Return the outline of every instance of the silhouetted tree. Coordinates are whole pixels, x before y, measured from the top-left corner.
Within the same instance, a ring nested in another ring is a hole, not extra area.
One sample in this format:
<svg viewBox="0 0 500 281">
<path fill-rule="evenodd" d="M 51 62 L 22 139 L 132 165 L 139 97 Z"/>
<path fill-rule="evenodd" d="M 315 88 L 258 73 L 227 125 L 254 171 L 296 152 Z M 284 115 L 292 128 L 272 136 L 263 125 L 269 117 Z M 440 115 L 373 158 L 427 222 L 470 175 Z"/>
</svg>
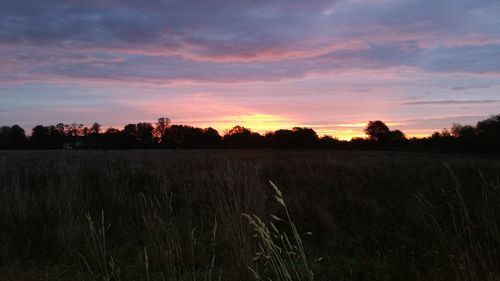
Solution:
<svg viewBox="0 0 500 281">
<path fill-rule="evenodd" d="M 83 130 L 84 125 L 82 124 L 73 123 L 69 125 L 65 125 L 66 135 L 71 138 L 73 138 L 77 136 L 81 136 L 83 133 L 82 128 Z"/>
<path fill-rule="evenodd" d="M 62 134 L 66 134 L 65 128 L 67 127 L 66 125 L 62 123 L 59 123 L 55 125 L 55 128 Z"/>
<path fill-rule="evenodd" d="M 21 149 L 26 147 L 27 140 L 24 129 L 17 125 L 11 127 L 5 126 L 0 127 L 0 149 Z"/>
<path fill-rule="evenodd" d="M 153 134 L 154 128 L 151 123 L 141 122 L 143 123 L 131 124 L 127 124 L 121 133 L 121 137 L 115 139 L 115 141 L 119 141 L 120 147 L 125 148 L 151 148 L 155 145 L 155 140 Z"/>
<path fill-rule="evenodd" d="M 309 128 L 298 127 L 294 127 L 292 130 L 295 141 L 296 146 L 299 147 L 312 147 L 316 145 L 319 138 L 317 134 L 313 129 Z"/>
<path fill-rule="evenodd" d="M 218 131 L 210 127 L 209 128 L 203 129 L 203 133 L 202 138 L 203 148 L 221 148 L 222 138 L 219 134 Z"/>
<path fill-rule="evenodd" d="M 101 139 L 100 146 L 101 147 L 107 149 L 118 149 L 131 148 L 125 140 L 126 136 L 123 132 L 115 128 L 108 128 L 103 134 Z"/>
<path fill-rule="evenodd" d="M 163 138 L 161 142 L 161 146 L 167 148 L 216 148 L 220 147 L 221 142 L 221 138 L 217 131 L 212 128 L 202 129 L 184 125 L 171 125 L 165 132 Z"/>
<path fill-rule="evenodd" d="M 31 146 L 36 149 L 46 149 L 51 147 L 50 143 L 49 132 L 49 128 L 42 125 L 37 125 L 32 129 L 32 133 L 29 141 Z"/>
<path fill-rule="evenodd" d="M 451 135 L 457 138 L 463 138 L 472 139 L 475 135 L 476 131 L 474 127 L 469 125 L 464 125 L 466 126 L 457 123 L 453 123 L 451 130 Z"/>
<path fill-rule="evenodd" d="M 343 145 L 345 145 L 345 142 L 339 140 L 339 139 L 326 135 L 325 135 L 319 139 L 318 143 L 320 148 L 339 148 Z"/>
<path fill-rule="evenodd" d="M 264 138 L 259 134 L 251 131 L 251 130 L 241 126 L 235 126 L 225 134 L 223 138 L 224 146 L 228 148 L 259 148 L 263 147 L 263 142 Z"/>
<path fill-rule="evenodd" d="M 161 143 L 163 147 L 168 148 L 192 148 L 191 146 L 193 141 L 194 135 L 193 128 L 189 126 L 181 125 L 173 125 L 168 127 L 168 129 L 164 131 Z"/>
<path fill-rule="evenodd" d="M 390 138 L 390 132 L 389 128 L 384 122 L 377 120 L 375 121 L 369 121 L 367 125 L 364 130 L 364 132 L 368 135 L 369 139 L 375 141 L 379 142 L 386 141 Z"/>
<path fill-rule="evenodd" d="M 88 130 L 86 134 L 86 142 L 90 148 L 98 148 L 100 144 L 100 136 L 101 124 L 100 124 L 96 122 L 92 124 L 92 125 Z"/>
<path fill-rule="evenodd" d="M 377 146 L 390 147 L 396 148 L 400 149 L 406 140 L 406 136 L 402 131 L 398 130 L 391 131 L 387 125 L 383 122 L 378 120 L 376 121 L 370 121 L 365 128 L 364 131 L 368 136 L 369 140 L 373 141 Z"/>
<path fill-rule="evenodd" d="M 94 123 L 93 123 L 90 129 L 89 133 L 94 135 L 98 135 L 100 132 L 101 128 L 101 124 L 100 124 L 96 122 Z"/>
<path fill-rule="evenodd" d="M 283 130 L 285 129 L 278 130 L 273 133 L 266 133 L 265 139 L 269 144 L 270 147 L 277 148 L 311 148 L 319 145 L 319 138 L 316 133 L 313 129 L 307 128 L 296 127 L 291 130 Z"/>
<path fill-rule="evenodd" d="M 10 143 L 10 127 L 8 126 L 4 126 L 0 127 L 0 148 L 3 149 L 9 149 Z"/>
<path fill-rule="evenodd" d="M 349 149 L 368 149 L 372 147 L 373 143 L 373 141 L 365 139 L 365 138 L 358 137 L 354 137 L 349 141 L 348 146 Z"/>
<path fill-rule="evenodd" d="M 114 140 L 118 142 L 120 147 L 122 148 L 126 148 L 130 149 L 134 148 L 138 148 L 140 145 L 137 134 L 137 125 L 135 124 L 127 124 L 121 132 L 120 131 L 119 137 Z"/>
<path fill-rule="evenodd" d="M 470 150 L 476 148 L 476 128 L 472 126 L 468 125 L 462 125 L 455 122 L 452 126 L 450 133 L 454 138 L 452 145 L 456 148 L 463 150 Z"/>
<path fill-rule="evenodd" d="M 155 142 L 154 135 L 153 136 L 154 128 L 151 123 L 141 122 L 142 123 L 137 123 L 136 128 L 136 137 L 142 148 L 151 148 L 154 146 Z"/>
<path fill-rule="evenodd" d="M 137 132 L 137 125 L 135 124 L 127 124 L 126 126 L 125 124 L 123 131 L 121 131 L 125 134 L 133 136 L 135 139 Z"/>
<path fill-rule="evenodd" d="M 406 140 L 406 136 L 405 135 L 402 131 L 398 130 L 392 130 L 394 131 L 390 131 L 390 141 L 394 143 L 395 142 L 400 142 Z"/>
<path fill-rule="evenodd" d="M 27 145 L 27 140 L 24 129 L 18 125 L 14 125 L 11 127 L 10 138 L 10 147 L 14 149 L 18 149 L 23 148 Z"/>
<path fill-rule="evenodd" d="M 85 125 L 76 123 L 68 124 L 64 124 L 60 123 L 55 126 L 48 126 L 49 134 L 52 136 L 53 140 L 51 140 L 51 147 L 55 144 L 55 139 L 63 138 L 64 147 L 72 148 L 76 148 L 82 145 L 82 138 L 81 138 L 84 134 L 83 130 Z M 64 126 L 64 130 L 65 131 L 61 132 L 61 125 Z"/>
<path fill-rule="evenodd" d="M 37 125 L 32 129 L 32 133 L 30 138 L 30 142 L 34 149 L 35 148 L 43 148 L 47 146 L 48 146 L 48 138 L 49 136 L 48 129 L 42 125 Z"/>
<path fill-rule="evenodd" d="M 269 143 L 269 147 L 276 148 L 289 148 L 293 146 L 293 141 L 294 143 L 293 137 L 293 133 L 291 130 L 279 129 L 281 130 L 277 130 L 273 133 L 267 133 L 265 137 L 265 138 Z"/>
<path fill-rule="evenodd" d="M 160 143 L 163 138 L 167 129 L 169 128 L 171 124 L 171 120 L 169 118 L 165 117 L 159 117 L 155 125 L 154 136 L 160 141 Z"/>
<path fill-rule="evenodd" d="M 499 115 L 495 115 L 485 120 L 478 122 L 476 126 L 478 138 L 478 142 L 482 149 L 493 148 L 500 149 L 500 113 Z"/>
<path fill-rule="evenodd" d="M 59 123 L 54 126 L 46 126 L 38 125 L 33 128 L 31 136 L 27 138 L 23 129 L 17 125 L 0 127 L 0 149 L 15 149 L 27 147 L 37 149 L 59 149 L 64 147 L 85 149 L 90 148 L 121 149 L 144 148 L 295 148 L 311 148 L 315 147 L 326 148 L 355 149 L 402 149 L 421 150 L 425 149 L 438 150 L 451 150 L 455 151 L 480 149 L 485 151 L 500 150 L 500 115 L 495 115 L 485 120 L 478 122 L 476 126 L 455 124 L 450 129 L 446 128 L 439 132 L 434 132 L 431 137 L 407 139 L 404 133 L 399 130 L 391 131 L 385 123 L 379 120 L 369 122 L 364 129 L 369 138 L 354 138 L 350 141 L 343 141 L 327 136 L 319 137 L 313 129 L 297 127 L 290 130 L 279 130 L 267 133 L 263 136 L 244 127 L 236 126 L 225 133 L 222 138 L 214 128 L 203 129 L 184 125 L 171 125 L 168 118 L 159 118 L 155 125 L 145 122 L 127 125 L 121 130 L 110 128 L 103 133 L 100 132 L 101 124 L 95 123 L 89 127 L 76 123 L 68 125 Z"/>
</svg>

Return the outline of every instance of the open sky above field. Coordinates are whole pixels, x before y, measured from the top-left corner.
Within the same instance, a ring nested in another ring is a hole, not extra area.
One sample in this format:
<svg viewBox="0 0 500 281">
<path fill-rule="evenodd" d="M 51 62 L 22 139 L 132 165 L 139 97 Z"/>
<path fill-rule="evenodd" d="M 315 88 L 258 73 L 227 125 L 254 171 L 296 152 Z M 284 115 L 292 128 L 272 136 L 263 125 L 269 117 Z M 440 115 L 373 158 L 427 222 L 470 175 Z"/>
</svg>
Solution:
<svg viewBox="0 0 500 281">
<path fill-rule="evenodd" d="M 101 122 L 106 127 L 145 121 L 154 122 L 158 116 L 168 116 L 173 122 L 223 130 L 239 124 L 260 132 L 296 126 L 313 127 L 320 135 L 329 134 L 343 139 L 363 135 L 362 128 L 369 119 L 382 119 L 393 129 L 401 129 L 409 136 L 424 136 L 456 122 L 470 124 L 500 112 L 500 0 L 308 0 L 166 0 L 162 1 L 74 0 L 0 0 L 0 123 L 6 125 L 19 124 L 28 129 L 38 124 Z"/>
</svg>

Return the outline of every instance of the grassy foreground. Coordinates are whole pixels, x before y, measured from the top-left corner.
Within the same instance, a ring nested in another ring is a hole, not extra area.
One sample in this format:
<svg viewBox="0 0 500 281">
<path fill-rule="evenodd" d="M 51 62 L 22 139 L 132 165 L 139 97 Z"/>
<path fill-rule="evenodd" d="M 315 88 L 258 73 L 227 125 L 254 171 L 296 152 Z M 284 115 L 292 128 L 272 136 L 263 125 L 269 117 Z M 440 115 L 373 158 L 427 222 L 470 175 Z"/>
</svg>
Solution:
<svg viewBox="0 0 500 281">
<path fill-rule="evenodd" d="M 0 280 L 190 280 L 197 281 L 232 280 L 500 280 L 500 158 L 492 156 L 425 154 L 386 152 L 262 151 L 2 151 L 0 158 Z"/>
</svg>

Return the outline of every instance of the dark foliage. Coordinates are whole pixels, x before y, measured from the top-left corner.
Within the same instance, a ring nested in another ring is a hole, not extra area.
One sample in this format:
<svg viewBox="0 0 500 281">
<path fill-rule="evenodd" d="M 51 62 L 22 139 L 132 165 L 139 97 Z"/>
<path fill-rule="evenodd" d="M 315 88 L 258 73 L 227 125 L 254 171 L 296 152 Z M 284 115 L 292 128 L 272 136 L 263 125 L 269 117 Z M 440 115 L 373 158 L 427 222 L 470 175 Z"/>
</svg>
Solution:
<svg viewBox="0 0 500 281">
<path fill-rule="evenodd" d="M 11 127 L 5 126 L 0 127 L 0 148 L 7 149 L 21 149 L 26 147 L 27 140 L 24 129 L 17 125 Z"/>
<path fill-rule="evenodd" d="M 159 146 L 163 148 L 220 148 L 222 139 L 216 130 L 212 128 L 202 129 L 189 126 L 181 125 L 173 125 L 165 129 L 159 142 Z"/>
<path fill-rule="evenodd" d="M 222 136 L 213 128 L 200 128 L 184 125 L 171 125 L 170 119 L 165 117 L 159 118 L 155 124 L 143 122 L 135 124 L 127 124 L 122 130 L 111 128 L 102 133 L 100 123 L 95 123 L 90 127 L 75 123 L 68 125 L 61 123 L 54 126 L 45 126 L 39 125 L 33 128 L 31 136 L 26 137 L 24 129 L 17 125 L 0 127 L 0 149 L 146 149 L 159 148 L 182 149 L 213 149 L 217 148 L 246 149 L 268 148 L 291 149 L 317 148 L 326 149 L 345 149 L 406 150 L 457 151 L 500 151 L 500 114 L 479 122 L 475 126 L 469 125 L 453 124 L 450 130 L 444 128 L 441 132 L 437 132 L 426 138 L 414 138 L 408 139 L 401 130 L 392 130 L 381 120 L 369 121 L 364 130 L 368 138 L 355 138 L 349 141 L 341 141 L 335 138 L 328 136 L 319 137 L 313 129 L 297 127 L 290 130 L 282 129 L 262 135 L 242 126 L 236 126 Z"/>
<path fill-rule="evenodd" d="M 225 147 L 230 148 L 260 148 L 264 146 L 265 139 L 259 134 L 251 131 L 252 130 L 240 126 L 236 126 L 230 130 L 224 135 L 223 139 Z"/>
<path fill-rule="evenodd" d="M 279 130 L 273 133 L 265 135 L 269 145 L 274 148 L 308 148 L 317 147 L 319 144 L 319 138 L 314 130 L 309 128 L 304 128 L 296 127 L 291 130 Z"/>
</svg>

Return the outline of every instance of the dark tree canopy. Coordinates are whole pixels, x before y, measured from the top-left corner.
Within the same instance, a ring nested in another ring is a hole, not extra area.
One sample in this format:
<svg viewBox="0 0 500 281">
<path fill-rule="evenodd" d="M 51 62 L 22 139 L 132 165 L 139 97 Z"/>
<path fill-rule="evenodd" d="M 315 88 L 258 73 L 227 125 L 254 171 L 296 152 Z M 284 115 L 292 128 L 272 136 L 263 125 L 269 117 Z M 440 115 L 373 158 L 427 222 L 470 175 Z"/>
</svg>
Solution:
<svg viewBox="0 0 500 281">
<path fill-rule="evenodd" d="M 278 130 L 273 133 L 268 133 L 265 137 L 268 141 L 270 146 L 274 148 L 301 148 L 314 147 L 318 145 L 319 139 L 318 135 L 313 129 L 307 128 L 296 127 L 291 130 L 283 130 L 285 129 Z"/>
<path fill-rule="evenodd" d="M 395 131 L 390 131 L 390 140 L 394 142 L 402 141 L 406 139 L 406 136 L 402 131 L 398 130 L 393 130 Z"/>
<path fill-rule="evenodd" d="M 101 129 L 101 124 L 100 124 L 96 122 L 94 123 L 93 123 L 89 131 L 90 134 L 94 134 L 96 135 L 100 133 Z"/>
<path fill-rule="evenodd" d="M 154 145 L 155 141 L 153 133 L 154 132 L 154 128 L 151 123 L 141 122 L 136 125 L 136 137 L 140 144 L 143 148 L 150 148 Z"/>
<path fill-rule="evenodd" d="M 229 148 L 258 148 L 263 146 L 263 136 L 244 127 L 240 126 L 235 126 L 225 134 L 223 138 L 224 144 L 226 146 Z"/>
<path fill-rule="evenodd" d="M 124 125 L 123 129 L 109 128 L 102 132 L 100 123 L 95 122 L 90 127 L 77 123 L 68 124 L 60 123 L 48 126 L 38 125 L 33 128 L 30 136 L 26 136 L 24 129 L 17 125 L 0 127 L 0 149 L 149 149 L 154 148 L 189 149 L 224 148 L 241 149 L 245 148 L 308 149 L 324 148 L 335 149 L 386 149 L 409 150 L 435 150 L 442 151 L 446 150 L 465 151 L 500 151 L 500 115 L 495 115 L 474 125 L 453 124 L 450 130 L 446 128 L 425 138 L 409 138 L 400 130 L 392 130 L 381 120 L 369 121 L 364 130 L 368 138 L 354 138 L 349 141 L 341 141 L 330 136 L 319 137 L 313 129 L 302 127 L 295 127 L 291 129 L 282 129 L 262 135 L 242 126 L 235 126 L 221 136 L 218 131 L 212 128 L 200 128 L 184 125 L 171 125 L 170 119 L 163 117 L 158 119 L 156 123 L 142 122 Z"/>
<path fill-rule="evenodd" d="M 476 132 L 475 128 L 473 126 L 467 125 L 463 125 L 455 123 L 452 126 L 450 134 L 451 133 L 454 137 L 463 138 L 472 138 L 475 136 Z"/>
<path fill-rule="evenodd" d="M 367 125 L 364 130 L 364 132 L 368 135 L 369 139 L 376 141 L 382 141 L 388 139 L 390 134 L 390 130 L 388 126 L 383 122 L 378 120 L 374 121 L 369 121 Z"/>
<path fill-rule="evenodd" d="M 406 136 L 402 131 L 398 130 L 391 131 L 387 125 L 383 122 L 378 120 L 376 121 L 369 121 L 367 125 L 363 131 L 368 135 L 369 140 L 382 144 L 387 145 L 392 145 L 400 143 L 406 140 Z"/>
<path fill-rule="evenodd" d="M 170 126 L 171 125 L 171 121 L 169 118 L 165 117 L 161 117 L 159 118 L 158 118 L 156 123 L 154 133 L 156 138 L 160 140 L 163 138 L 167 130 Z"/>
<path fill-rule="evenodd" d="M 27 140 L 24 129 L 17 125 L 13 125 L 12 127 L 4 126 L 0 127 L 0 149 L 20 149 L 25 148 L 26 144 L 27 144 Z"/>
<path fill-rule="evenodd" d="M 476 126 L 478 138 L 480 142 L 483 146 L 500 148 L 500 114 L 491 117 L 485 120 L 478 122 Z"/>
</svg>

